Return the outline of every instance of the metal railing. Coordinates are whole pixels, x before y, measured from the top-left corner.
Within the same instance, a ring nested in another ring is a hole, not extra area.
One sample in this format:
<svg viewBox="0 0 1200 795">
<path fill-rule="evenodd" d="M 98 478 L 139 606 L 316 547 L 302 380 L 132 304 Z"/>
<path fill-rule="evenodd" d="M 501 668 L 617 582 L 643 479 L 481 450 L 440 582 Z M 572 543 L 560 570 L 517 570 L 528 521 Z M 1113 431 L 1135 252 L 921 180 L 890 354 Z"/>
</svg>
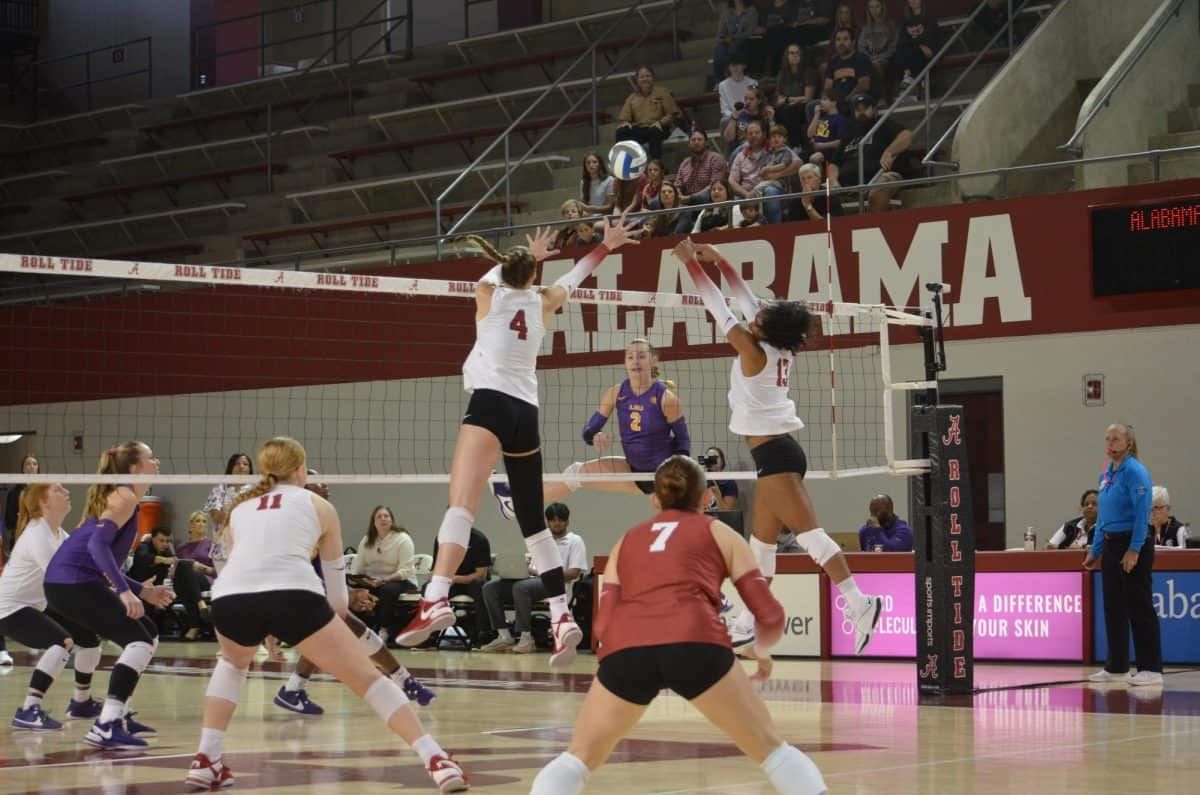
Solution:
<svg viewBox="0 0 1200 795">
<path fill-rule="evenodd" d="M 636 42 L 624 50 L 610 65 L 608 71 L 601 75 L 597 75 L 597 53 L 600 46 L 638 10 L 642 3 L 633 3 L 619 16 L 548 86 L 477 156 L 473 162 L 438 195 L 435 201 L 435 235 L 439 258 L 444 238 L 453 235 L 496 190 L 503 186 L 505 190 L 506 222 L 511 223 L 511 177 L 587 98 L 591 98 L 592 130 L 592 144 L 598 142 L 598 83 L 616 72 L 625 59 L 640 46 L 667 17 L 671 17 L 672 41 L 673 52 L 678 52 L 677 12 L 684 0 L 672 0 L 662 13 L 651 22 Z M 590 88 L 574 101 L 566 111 L 562 112 L 557 121 L 537 138 L 515 163 L 511 163 L 510 136 L 531 113 L 566 80 L 577 67 L 586 61 L 590 63 Z M 450 193 L 501 144 L 503 148 L 505 171 L 464 214 L 443 234 L 441 207 Z"/>
<path fill-rule="evenodd" d="M 1142 36 L 1133 52 L 1126 57 L 1115 76 L 1110 80 L 1100 96 L 1095 99 L 1090 110 L 1066 143 L 1057 148 L 1081 156 L 1083 151 L 1080 141 L 1090 124 L 1103 108 L 1108 107 L 1113 94 L 1129 75 L 1147 52 L 1161 33 L 1174 18 L 1179 18 L 1184 4 L 1187 0 L 1174 0 L 1173 7 L 1161 15 L 1157 23 Z"/>
<path fill-rule="evenodd" d="M 18 94 L 22 92 L 22 86 L 28 81 L 31 121 L 38 120 L 44 97 L 51 94 L 59 94 L 70 98 L 72 92 L 82 89 L 84 110 L 96 110 L 97 102 L 95 87 L 103 84 L 139 78 L 138 82 L 143 85 L 132 93 L 118 90 L 106 96 L 98 107 L 151 98 L 153 91 L 153 48 L 152 37 L 142 37 L 105 46 L 37 60 L 16 65 L 11 92 Z"/>
<path fill-rule="evenodd" d="M 416 246 L 432 246 L 440 260 L 445 234 L 433 234 L 309 251 L 285 253 L 233 260 L 211 264 L 249 266 L 276 263 L 299 269 L 392 265 L 410 259 L 402 250 Z M 900 189 L 953 182 L 980 177 L 1001 176 L 1001 196 L 991 198 L 1007 198 L 1007 179 L 1010 175 L 1068 168 L 1073 169 L 1092 164 L 1148 159 L 1152 165 L 1152 182 L 1160 181 L 1160 160 L 1167 156 L 1200 154 L 1200 144 L 1162 149 L 1154 149 L 1066 161 L 1055 161 L 929 176 L 896 181 L 866 189 Z M 688 205 L 681 209 L 642 210 L 637 213 L 638 217 L 647 218 L 667 213 L 692 212 L 717 207 L 731 207 L 736 204 L 791 200 L 807 197 L 813 198 L 826 195 L 823 190 L 791 193 L 764 199 L 734 199 L 723 202 Z M 473 229 L 471 233 L 494 240 L 538 227 L 557 227 L 569 222 L 564 221 L 539 222 Z M 830 189 L 829 194 L 835 196 L 853 195 L 864 191 L 862 185 Z M 304 260 L 320 257 L 321 263 L 304 265 Z M 600 220 L 606 216 L 595 216 L 570 223 Z"/>
<path fill-rule="evenodd" d="M 925 109 L 924 118 L 913 133 L 924 129 L 926 134 L 926 147 L 931 146 L 931 120 L 934 112 L 929 103 L 932 73 L 954 44 L 961 40 L 987 5 L 981 1 L 954 33 L 929 60 L 925 66 L 912 81 L 895 99 L 889 108 L 882 114 L 878 116 L 874 124 L 867 133 L 860 138 L 857 153 L 858 177 L 865 193 L 866 186 L 875 181 L 877 174 L 868 175 L 864 173 L 866 148 L 880 128 L 901 106 L 913 91 L 923 85 L 925 101 Z M 1014 14 L 1012 0 L 1008 0 L 1008 13 L 1007 26 L 1011 29 Z M 939 109 L 950 95 L 949 90 L 936 107 Z M 954 85 L 956 88 L 965 75 L 961 75 Z M 1031 0 L 1025 0 L 1021 6 L 1022 10 Z M 982 51 L 973 64 L 980 59 Z"/>
<path fill-rule="evenodd" d="M 926 123 L 938 111 L 966 77 L 986 54 L 995 47 L 1001 36 L 1007 35 L 1007 47 L 1009 60 L 1013 57 L 1015 44 L 1013 35 L 1016 18 L 1023 13 L 1033 0 L 1024 0 L 1018 9 L 1013 10 L 1013 0 L 1008 0 L 1008 15 L 1005 23 L 979 51 L 971 62 L 961 73 L 944 95 L 926 115 Z M 934 159 L 937 153 L 951 137 L 966 114 L 968 106 L 963 108 L 947 129 L 931 146 L 927 142 L 926 153 L 922 159 L 921 164 L 928 167 L 942 167 L 957 168 L 959 164 L 952 162 L 940 162 Z"/>
<path fill-rule="evenodd" d="M 216 74 L 219 61 L 258 52 L 258 77 L 268 77 L 268 50 L 300 43 L 325 40 L 329 42 L 321 51 L 307 54 L 304 59 L 310 62 L 302 69 L 289 69 L 280 73 L 277 77 L 302 76 L 316 67 L 342 63 L 341 50 L 346 50 L 345 62 L 352 66 L 374 52 L 382 44 L 384 53 L 392 53 L 392 33 L 403 24 L 405 28 L 404 53 L 411 53 L 413 49 L 413 0 L 399 0 L 406 6 L 403 13 L 390 13 L 384 10 L 382 18 L 376 15 L 390 5 L 393 0 L 380 0 L 373 5 L 352 24 L 341 26 L 338 21 L 339 0 L 302 0 L 292 5 L 223 19 L 194 28 L 191 33 L 191 53 L 192 89 L 216 87 Z M 288 15 L 295 24 L 303 24 L 306 11 L 317 7 L 330 12 L 331 24 L 313 32 L 278 38 L 268 38 L 268 19 Z M 256 29 L 258 41 L 253 44 L 215 51 L 215 41 L 220 29 L 243 25 L 248 30 Z M 373 28 L 383 29 L 365 46 L 345 45 L 352 34 Z M 240 77 L 229 84 L 239 83 L 254 78 Z"/>
</svg>

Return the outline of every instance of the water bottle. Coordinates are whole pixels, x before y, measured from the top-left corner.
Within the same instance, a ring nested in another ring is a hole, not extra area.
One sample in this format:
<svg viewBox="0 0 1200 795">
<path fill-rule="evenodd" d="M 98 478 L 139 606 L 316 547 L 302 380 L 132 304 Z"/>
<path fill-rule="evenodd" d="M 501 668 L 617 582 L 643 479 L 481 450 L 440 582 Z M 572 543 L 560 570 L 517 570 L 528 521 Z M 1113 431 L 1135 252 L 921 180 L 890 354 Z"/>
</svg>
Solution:
<svg viewBox="0 0 1200 795">
<path fill-rule="evenodd" d="M 1035 551 L 1037 547 L 1037 534 L 1036 527 L 1032 526 L 1028 526 L 1025 531 L 1024 536 L 1024 551 Z"/>
<path fill-rule="evenodd" d="M 177 564 L 178 563 L 174 563 L 169 566 L 168 572 L 162 583 L 163 587 L 169 589 L 173 589 L 173 577 Z"/>
</svg>

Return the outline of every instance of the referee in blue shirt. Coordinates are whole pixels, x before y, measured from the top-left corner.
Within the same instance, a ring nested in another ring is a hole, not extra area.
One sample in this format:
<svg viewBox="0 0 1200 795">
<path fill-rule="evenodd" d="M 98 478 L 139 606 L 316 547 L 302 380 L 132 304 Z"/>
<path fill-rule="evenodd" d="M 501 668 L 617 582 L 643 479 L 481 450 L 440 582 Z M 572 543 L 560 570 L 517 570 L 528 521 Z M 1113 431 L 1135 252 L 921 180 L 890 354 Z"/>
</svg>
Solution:
<svg viewBox="0 0 1200 795">
<path fill-rule="evenodd" d="M 1138 458 L 1138 449 L 1132 426 L 1114 423 L 1106 431 L 1106 449 L 1110 462 L 1100 478 L 1098 513 L 1093 542 L 1083 565 L 1090 570 L 1101 564 L 1105 620 L 1109 657 L 1106 667 L 1088 677 L 1093 682 L 1123 682 L 1130 685 L 1162 685 L 1162 671 L 1160 629 L 1152 598 L 1153 541 L 1148 539 L 1148 523 L 1152 500 L 1152 482 L 1147 470 Z M 1131 675 L 1128 651 L 1131 626 L 1138 673 Z"/>
</svg>

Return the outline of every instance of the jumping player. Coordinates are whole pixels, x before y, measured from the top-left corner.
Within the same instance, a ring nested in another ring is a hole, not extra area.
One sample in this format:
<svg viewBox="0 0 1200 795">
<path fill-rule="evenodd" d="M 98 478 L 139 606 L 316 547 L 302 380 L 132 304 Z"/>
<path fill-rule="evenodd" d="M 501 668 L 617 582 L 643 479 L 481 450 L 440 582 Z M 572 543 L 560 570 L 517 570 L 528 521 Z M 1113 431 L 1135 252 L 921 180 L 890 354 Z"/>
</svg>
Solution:
<svg viewBox="0 0 1200 795">
<path fill-rule="evenodd" d="M 616 744 L 633 729 L 653 699 L 666 687 L 688 700 L 762 769 L 778 792 L 793 795 L 815 795 L 826 791 L 822 776 L 813 761 L 781 738 L 770 716 L 732 652 L 729 636 L 717 615 L 724 578 L 732 580 L 758 624 L 756 678 L 765 679 L 770 673 L 769 649 L 781 638 L 786 615 L 756 565 L 752 553 L 739 534 L 718 520 L 701 512 L 706 490 L 705 474 L 695 462 L 685 456 L 672 456 L 656 471 L 654 501 L 663 512 L 629 530 L 617 543 L 608 558 L 596 627 L 600 664 L 577 719 L 569 749 L 543 768 L 533 783 L 531 795 L 576 795 L 582 791 L 591 771 L 603 765 Z"/>
<path fill-rule="evenodd" d="M 424 707 L 437 698 L 435 692 L 421 683 L 407 668 L 400 664 L 386 647 L 382 638 L 349 610 L 342 618 L 373 662 L 384 674 L 401 686 L 408 698 Z M 280 689 L 273 700 L 277 706 L 303 715 L 321 715 L 325 711 L 308 697 L 307 684 L 318 667 L 310 660 L 301 655 L 287 682 Z M 329 500 L 329 490 L 325 483 L 310 479 L 304 487 L 325 500 Z M 323 581 L 319 555 L 314 553 L 313 566 Z M 310 478 L 319 477 L 319 471 L 308 468 L 307 473 Z M 350 606 L 354 605 L 354 591 L 349 596 Z M 358 593 L 372 597 L 364 590 L 356 589 Z"/>
<path fill-rule="evenodd" d="M 469 789 L 461 768 L 421 726 L 400 686 L 376 669 L 342 619 L 347 614 L 348 596 L 342 551 L 343 540 L 337 512 L 329 502 L 303 488 L 307 480 L 304 448 L 294 439 L 278 437 L 266 441 L 256 457 L 262 480 L 238 496 L 231 505 L 228 534 L 229 560 L 213 587 L 212 616 L 222 651 L 206 693 L 201 741 L 185 782 L 193 788 L 208 789 L 232 786 L 233 774 L 222 761 L 223 737 L 235 711 L 250 664 L 262 641 L 270 634 L 296 647 L 303 656 L 341 680 L 366 702 L 386 724 L 418 753 L 442 793 Z M 319 548 L 324 585 L 314 571 L 309 557 L 314 546 Z"/>
<path fill-rule="evenodd" d="M 22 491 L 12 556 L 0 576 L 0 631 L 28 647 L 45 649 L 35 667 L 23 706 L 17 709 L 11 726 L 18 729 L 52 730 L 61 728 L 61 724 L 46 713 L 41 705 L 46 692 L 64 669 L 71 651 L 75 651 L 75 695 L 67 707 L 66 716 L 73 718 L 96 718 L 100 713 L 102 705 L 89 694 L 92 676 L 101 657 L 100 641 L 94 633 L 61 616 L 48 613 L 43 583 L 46 568 L 57 549 L 68 536 L 61 526 L 71 507 L 69 492 L 59 483 L 29 485 Z"/>
<path fill-rule="evenodd" d="M 660 380 L 658 358 L 652 344 L 647 339 L 634 339 L 625 350 L 626 380 L 604 391 L 597 410 L 582 429 L 582 439 L 602 453 L 612 448 L 612 437 L 602 430 L 615 409 L 618 416 L 618 428 L 624 456 L 607 456 L 585 462 L 575 462 L 563 473 L 570 476 L 584 474 L 653 473 L 659 464 L 672 454 L 690 454 L 690 438 L 683 407 L 672 382 Z M 621 482 L 589 482 L 588 487 L 611 492 L 652 494 L 653 482 L 632 480 Z M 582 482 L 576 479 L 545 484 L 543 493 L 545 502 L 559 501 L 581 487 Z M 494 487 L 502 515 L 510 519 L 514 517 L 509 492 L 505 484 L 497 483 Z"/>
<path fill-rule="evenodd" d="M 458 434 L 451 468 L 448 507 L 438 533 L 439 548 L 432 577 L 414 617 L 396 638 L 402 646 L 417 646 L 433 632 L 453 625 L 456 617 L 447 600 L 453 575 L 464 557 L 480 498 L 499 457 L 503 454 L 516 517 L 529 552 L 545 586 L 552 615 L 553 649 L 549 660 L 552 667 L 572 661 L 582 634 L 569 612 L 561 557 L 544 518 L 536 362 L 549 318 L 566 303 L 571 293 L 609 253 L 631 240 L 624 213 L 614 222 L 606 222 L 603 241 L 549 288 L 534 288 L 538 261 L 558 252 L 549 248 L 554 233 L 539 228 L 526 247 L 515 247 L 502 255 L 483 239 L 468 238 L 497 264 L 476 286 L 476 342 L 463 368 L 464 386 L 472 394 Z"/>
<path fill-rule="evenodd" d="M 142 601 L 164 609 L 175 599 L 169 587 L 140 583 L 123 574 L 117 561 L 124 561 L 137 537 L 138 503 L 150 486 L 144 483 L 130 486 L 98 483 L 89 487 L 83 522 L 57 549 L 46 568 L 45 591 L 49 607 L 56 613 L 123 648 L 110 676 L 108 693 L 99 716 L 83 740 L 89 744 L 106 750 L 141 749 L 149 744 L 139 736 L 156 734 L 150 727 L 132 720 L 128 703 L 143 671 L 152 659 L 158 645 L 157 627 L 145 613 Z M 160 464 L 147 444 L 127 441 L 102 453 L 97 474 L 132 475 L 156 475 Z"/>
<path fill-rule="evenodd" d="M 750 544 L 761 571 L 769 579 L 774 577 L 776 565 L 776 541 L 784 525 L 792 530 L 811 558 L 826 571 L 846 599 L 845 615 L 855 626 L 856 652 L 861 654 L 869 642 L 882 610 L 882 599 L 862 594 L 837 543 L 819 526 L 815 509 L 804 485 L 807 463 L 802 447 L 791 434 L 804 427 L 789 396 L 789 376 L 795 354 L 803 345 L 812 320 L 805 303 L 797 301 L 759 301 L 744 283 L 739 272 L 710 245 L 698 246 L 687 238 L 676 246 L 673 253 L 684 263 L 709 312 L 737 354 L 732 367 L 729 400 L 731 410 L 730 431 L 745 438 L 756 467 L 757 474 L 753 513 L 754 525 Z M 699 260 L 717 264 L 749 324 L 738 323 L 721 293 L 704 270 Z M 734 644 L 752 637 L 753 628 L 742 615 L 733 623 Z"/>
</svg>

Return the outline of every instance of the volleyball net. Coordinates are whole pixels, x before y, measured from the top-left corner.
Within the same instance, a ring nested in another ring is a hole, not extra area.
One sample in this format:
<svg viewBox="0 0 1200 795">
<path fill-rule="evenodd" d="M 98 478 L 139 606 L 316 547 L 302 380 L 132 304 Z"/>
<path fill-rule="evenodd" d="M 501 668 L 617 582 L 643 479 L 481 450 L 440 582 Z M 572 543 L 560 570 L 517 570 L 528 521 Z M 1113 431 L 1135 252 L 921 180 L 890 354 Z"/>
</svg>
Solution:
<svg viewBox="0 0 1200 795">
<path fill-rule="evenodd" d="M 398 484 L 447 482 L 456 434 L 467 401 L 460 370 L 474 340 L 474 280 L 489 267 L 483 261 L 439 263 L 373 272 L 340 272 L 329 262 L 320 270 L 282 270 L 0 254 L 0 437 L 21 436 L 14 447 L 37 454 L 44 476 L 4 476 L 6 481 L 92 482 L 99 452 L 125 439 L 149 442 L 163 465 L 159 483 L 235 482 L 223 472 L 232 452 L 253 453 L 264 439 L 281 434 L 299 438 L 328 483 Z M 754 479 L 753 466 L 741 440 L 730 434 L 727 396 L 732 353 L 685 278 L 665 280 L 680 292 L 582 287 L 550 322 L 539 361 L 542 440 L 547 481 L 558 479 L 568 465 L 600 456 L 580 435 L 605 390 L 625 379 L 624 350 L 635 339 L 648 339 L 657 351 L 662 379 L 672 381 L 685 409 L 695 456 L 714 446 L 725 452 L 729 469 L 721 478 Z M 878 305 L 812 301 L 813 329 L 788 378 L 805 429 L 800 432 L 813 479 L 924 472 L 929 461 L 907 458 L 895 439 L 906 431 L 907 391 L 926 389 L 920 355 L 895 357 L 895 345 L 918 342 L 916 327 L 932 325 L 923 315 Z M 565 258 L 543 263 L 544 284 L 573 263 Z M 579 475 L 581 481 L 628 480 L 629 475 Z M 609 284 L 607 259 L 591 284 Z M 605 429 L 618 437 L 616 416 Z"/>
</svg>

